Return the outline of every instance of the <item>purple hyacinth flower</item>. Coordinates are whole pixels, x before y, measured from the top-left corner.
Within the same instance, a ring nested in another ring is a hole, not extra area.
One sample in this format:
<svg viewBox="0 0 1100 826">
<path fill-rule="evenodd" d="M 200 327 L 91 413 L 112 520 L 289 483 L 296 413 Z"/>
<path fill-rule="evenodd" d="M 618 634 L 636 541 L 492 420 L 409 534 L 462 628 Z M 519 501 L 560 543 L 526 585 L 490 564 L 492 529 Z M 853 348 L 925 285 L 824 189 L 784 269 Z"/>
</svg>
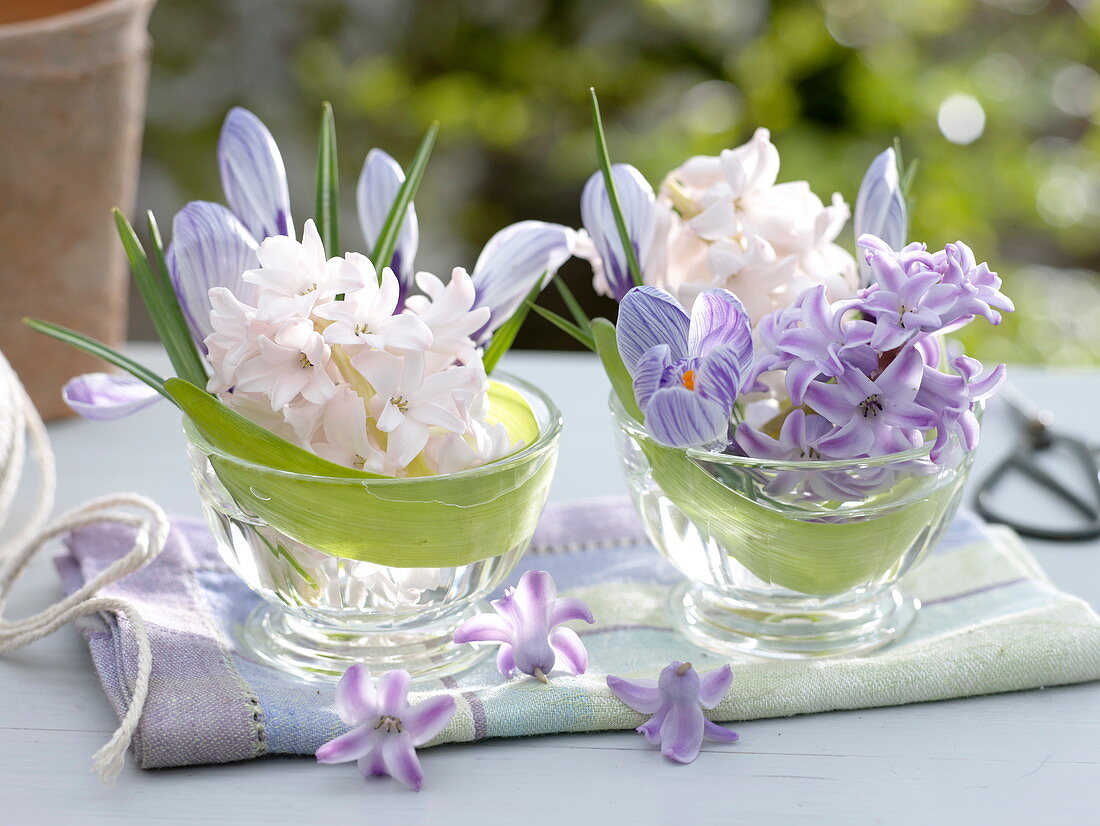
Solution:
<svg viewBox="0 0 1100 826">
<path fill-rule="evenodd" d="M 910 244 L 897 252 L 881 239 L 867 235 L 860 237 L 858 244 L 877 282 L 860 293 L 860 308 L 876 322 L 870 345 L 881 352 L 899 348 L 922 334 L 953 329 L 980 315 L 997 325 L 1001 319 L 1000 311 L 1009 312 L 1014 309 L 1012 302 L 999 291 L 1002 280 L 984 264 L 978 265 L 969 247 L 962 243 L 950 244 L 942 251 L 929 254 L 921 244 Z"/>
<path fill-rule="evenodd" d="M 920 351 L 911 346 L 901 351 L 887 367 L 873 379 L 856 369 L 847 370 L 838 377 L 835 383 L 814 382 L 805 390 L 805 404 L 837 426 L 837 431 L 819 441 L 819 447 L 830 455 L 850 457 L 874 454 L 886 454 L 915 447 L 923 442 L 920 431 L 934 426 L 935 418 L 930 411 L 914 401 L 923 377 L 925 365 Z"/>
<path fill-rule="evenodd" d="M 672 447 L 701 446 L 726 436 L 732 409 L 745 384 L 753 358 L 751 323 L 741 302 L 731 292 L 719 289 L 707 290 L 697 297 L 690 317 L 667 291 L 644 285 L 630 290 L 621 301 L 616 329 L 619 352 L 633 379 L 636 401 L 644 413 L 646 427 L 656 441 Z"/>
<path fill-rule="evenodd" d="M 476 296 L 474 307 L 487 307 L 490 311 L 490 318 L 486 325 L 473 336 L 477 343 L 484 344 L 494 331 L 516 312 L 541 277 L 544 288 L 561 266 L 573 255 L 577 236 L 576 231 L 563 225 L 531 220 L 514 223 L 497 232 L 486 244 L 479 256 L 471 274 Z"/>
<path fill-rule="evenodd" d="M 368 152 L 357 183 L 356 198 L 359 220 L 368 250 L 373 250 L 398 193 L 405 180 L 405 175 L 400 165 L 385 151 L 375 148 Z M 418 249 L 419 237 L 418 221 L 414 205 L 410 202 L 403 220 L 389 265 L 399 280 L 400 290 L 398 308 L 403 307 L 415 275 L 415 257 Z"/>
<path fill-rule="evenodd" d="M 819 442 L 836 430 L 835 426 L 823 416 L 807 412 L 800 408 L 795 408 L 784 418 L 778 438 L 774 438 L 745 423 L 740 424 L 735 433 L 736 444 L 749 456 L 784 461 L 794 461 L 818 459 L 824 457 Z"/>
<path fill-rule="evenodd" d="M 162 397 L 158 392 L 142 381 L 128 376 L 99 373 L 78 375 L 69 380 L 62 390 L 62 396 L 67 405 L 82 417 L 93 420 L 113 420 L 127 416 L 152 404 Z"/>
<path fill-rule="evenodd" d="M 899 249 L 905 245 L 908 232 L 907 208 L 899 177 L 897 157 L 893 148 L 888 148 L 877 156 L 868 167 L 860 187 L 853 213 L 854 232 L 857 239 L 864 235 L 872 235 L 882 240 L 892 248 Z M 861 286 L 868 287 L 874 280 L 874 275 L 868 263 L 863 259 L 859 264 Z"/>
<path fill-rule="evenodd" d="M 557 626 L 567 621 L 578 620 L 591 624 L 594 620 L 591 611 L 583 601 L 570 597 L 559 597 L 554 579 L 546 571 L 532 570 L 523 574 L 515 588 L 509 588 L 501 598 L 491 602 L 496 614 L 480 614 L 469 619 L 456 629 L 453 641 L 457 643 L 488 642 L 501 642 L 497 660 L 498 669 L 506 678 L 518 671 L 546 682 L 551 671 L 558 666 L 573 675 L 583 674 L 587 670 L 588 654 L 578 635 L 571 629 Z"/>
<path fill-rule="evenodd" d="M 822 444 L 839 429 L 822 416 L 796 408 L 789 412 L 783 422 L 777 439 L 745 423 L 739 425 L 735 434 L 735 443 L 747 456 L 784 461 L 808 461 L 837 458 L 857 458 L 850 455 L 832 455 Z M 846 500 L 865 496 L 876 491 L 888 489 L 896 476 L 893 468 L 859 468 L 835 470 L 803 469 L 791 468 L 772 472 L 765 488 L 772 495 L 808 494 L 819 501 Z"/>
<path fill-rule="evenodd" d="M 415 750 L 440 733 L 454 715 L 456 707 L 454 697 L 446 694 L 430 697 L 414 705 L 408 703 L 409 674 L 401 669 L 382 674 L 376 687 L 367 668 L 359 663 L 348 668 L 336 686 L 336 710 L 342 721 L 355 728 L 321 746 L 316 753 L 317 762 L 329 764 L 357 761 L 362 776 L 391 776 L 417 792 L 422 786 L 424 776 Z"/>
<path fill-rule="evenodd" d="M 946 244 L 944 249 L 933 254 L 933 264 L 937 272 L 941 273 L 941 287 L 957 290 L 956 300 L 947 316 L 946 323 L 953 326 L 968 321 L 975 316 L 982 316 L 996 326 L 1002 319 L 1001 312 L 1014 312 L 1014 303 L 1000 291 L 1002 282 L 997 273 L 990 271 L 986 263 L 978 264 L 972 250 L 963 241 Z"/>
<path fill-rule="evenodd" d="M 973 409 L 977 403 L 991 397 L 1006 379 L 1006 367 L 1002 363 L 982 376 L 982 364 L 973 358 L 961 356 L 951 361 L 952 373 L 945 373 L 926 365 L 922 382 L 916 401 L 935 415 L 936 438 L 930 453 L 933 462 L 940 462 L 953 434 L 957 435 L 961 444 L 968 450 L 975 450 L 978 444 L 980 426 Z"/>
<path fill-rule="evenodd" d="M 586 184 L 581 195 L 581 212 L 582 222 L 592 241 L 609 290 L 614 298 L 621 301 L 634 284 L 610 202 L 602 172 L 592 174 Z M 654 244 L 659 222 L 659 208 L 652 187 L 635 167 L 625 164 L 614 164 L 611 169 L 612 178 L 629 239 L 640 267 L 644 270 Z"/>
<path fill-rule="evenodd" d="M 277 145 L 269 130 L 254 113 L 236 106 L 226 116 L 219 138 L 217 153 L 223 188 L 230 207 L 254 238 L 258 240 L 277 235 L 294 236 L 285 166 Z"/>
<path fill-rule="evenodd" d="M 721 742 L 736 742 L 739 734 L 705 719 L 701 708 L 714 709 L 729 691 L 733 677 L 729 664 L 700 676 L 689 663 L 674 662 L 662 670 L 657 681 L 647 680 L 632 681 L 613 676 L 607 676 L 607 684 L 617 698 L 636 711 L 653 716 L 636 729 L 652 744 L 660 745 L 663 756 L 677 762 L 691 764 L 699 754 L 704 737 Z"/>
<path fill-rule="evenodd" d="M 877 366 L 877 355 L 869 344 L 876 329 L 875 324 L 865 320 L 847 318 L 848 313 L 860 307 L 859 299 L 831 303 L 827 300 L 825 285 L 819 285 L 803 293 L 796 303 L 798 324 L 789 326 L 777 335 L 777 351 L 791 357 L 787 363 L 785 381 L 791 401 L 797 405 L 802 404 L 804 394 L 810 383 L 822 377 L 833 378 L 853 367 L 869 372 Z"/>
</svg>

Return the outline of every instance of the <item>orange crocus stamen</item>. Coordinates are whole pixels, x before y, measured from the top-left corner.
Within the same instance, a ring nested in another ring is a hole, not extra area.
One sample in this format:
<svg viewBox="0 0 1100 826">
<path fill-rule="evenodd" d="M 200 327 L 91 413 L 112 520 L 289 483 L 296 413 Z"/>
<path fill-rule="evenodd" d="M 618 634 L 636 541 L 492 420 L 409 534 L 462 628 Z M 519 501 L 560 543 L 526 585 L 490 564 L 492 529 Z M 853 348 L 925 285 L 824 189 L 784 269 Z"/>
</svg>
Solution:
<svg viewBox="0 0 1100 826">
<path fill-rule="evenodd" d="M 686 370 L 682 376 L 682 384 L 688 389 L 694 391 L 695 387 L 694 374 L 695 370 Z"/>
</svg>

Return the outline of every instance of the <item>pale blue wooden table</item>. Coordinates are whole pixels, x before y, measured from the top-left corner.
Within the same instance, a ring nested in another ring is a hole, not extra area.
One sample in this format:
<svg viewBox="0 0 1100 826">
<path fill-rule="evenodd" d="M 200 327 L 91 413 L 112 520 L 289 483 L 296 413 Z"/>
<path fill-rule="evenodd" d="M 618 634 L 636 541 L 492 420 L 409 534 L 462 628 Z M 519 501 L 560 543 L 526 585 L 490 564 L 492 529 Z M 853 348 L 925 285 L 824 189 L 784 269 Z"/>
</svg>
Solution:
<svg viewBox="0 0 1100 826">
<path fill-rule="evenodd" d="M 442 747 L 425 752 L 426 787 L 418 796 L 391 782 L 360 782 L 353 766 L 321 767 L 306 759 L 277 759 L 240 765 L 143 772 L 128 764 L 114 788 L 104 787 L 90 772 L 90 755 L 106 741 L 117 722 L 92 672 L 87 652 L 73 629 L 0 660 L 0 825 L 201 823 L 280 824 L 543 824 L 733 824 L 856 823 L 1083 824 L 1100 822 L 1100 685 L 1095 684 L 888 709 L 838 713 L 739 724 L 740 745 L 707 745 L 695 765 L 669 765 L 636 734 L 573 735 Z M 117 423 L 64 422 L 50 427 L 60 471 L 60 509 L 109 492 L 134 491 L 151 496 L 173 514 L 199 513 L 185 463 L 177 415 L 165 404 Z M 503 366 L 544 387 L 562 406 L 567 422 L 552 498 L 565 500 L 624 492 L 604 408 L 608 388 L 599 367 L 587 354 L 516 354 Z M 1100 372 L 1049 372 L 1018 368 L 1012 377 L 1027 394 L 1044 400 L 1063 427 L 1094 435 Z M 1100 607 L 1100 542 L 1067 546 L 1030 544 L 1055 583 Z M 9 606 L 15 616 L 56 598 L 59 584 L 45 559 L 37 563 Z M 1007 450 L 1012 433 L 1005 412 L 994 405 L 989 412 L 976 475 Z M 140 358 L 157 362 L 156 347 L 135 347 Z M 1039 506 L 1022 495 L 1016 502 L 1023 515 Z"/>
</svg>

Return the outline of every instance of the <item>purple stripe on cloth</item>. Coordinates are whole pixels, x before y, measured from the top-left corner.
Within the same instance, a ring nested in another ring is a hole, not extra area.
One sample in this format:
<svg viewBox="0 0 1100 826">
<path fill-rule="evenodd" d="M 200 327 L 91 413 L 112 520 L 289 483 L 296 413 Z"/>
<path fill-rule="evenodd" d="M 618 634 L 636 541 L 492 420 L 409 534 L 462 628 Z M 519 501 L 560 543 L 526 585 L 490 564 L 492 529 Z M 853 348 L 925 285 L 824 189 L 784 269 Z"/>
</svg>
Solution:
<svg viewBox="0 0 1100 826">
<path fill-rule="evenodd" d="M 1024 577 L 1018 577 L 1010 580 L 993 583 L 969 590 L 935 599 L 927 600 L 922 600 L 922 605 L 925 607 L 952 602 L 1013 585 L 1034 580 L 1030 580 Z"/>
<path fill-rule="evenodd" d="M 262 756 L 266 751 L 260 702 L 237 672 L 226 645 L 194 586 L 195 545 L 213 545 L 204 525 L 176 521 L 161 556 L 154 563 L 101 590 L 101 594 L 131 601 L 145 618 L 154 656 L 148 701 L 133 742 L 135 760 L 144 768 L 237 761 Z M 90 616 L 80 622 L 105 691 L 120 717 L 128 705 L 137 666 L 137 646 L 128 623 Z M 71 532 L 66 541 L 70 554 L 55 561 L 67 590 L 74 590 L 130 550 L 133 530 L 104 525 L 90 525 Z"/>
<path fill-rule="evenodd" d="M 487 718 L 484 706 L 479 695 L 474 691 L 464 691 L 460 695 L 469 705 L 474 726 L 473 739 L 480 740 L 487 736 L 488 728 Z M 452 677 L 448 676 L 441 679 L 443 686 L 449 690 L 459 690 L 459 683 Z"/>
</svg>

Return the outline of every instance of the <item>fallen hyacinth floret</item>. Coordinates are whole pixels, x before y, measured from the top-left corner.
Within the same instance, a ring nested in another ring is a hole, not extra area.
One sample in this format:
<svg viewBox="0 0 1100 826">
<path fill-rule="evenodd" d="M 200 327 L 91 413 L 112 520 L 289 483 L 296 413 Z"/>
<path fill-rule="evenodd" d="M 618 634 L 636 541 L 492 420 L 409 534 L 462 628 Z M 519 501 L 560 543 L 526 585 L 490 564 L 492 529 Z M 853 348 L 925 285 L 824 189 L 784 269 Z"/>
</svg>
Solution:
<svg viewBox="0 0 1100 826">
<path fill-rule="evenodd" d="M 557 586 L 547 571 L 533 570 L 524 573 L 516 587 L 508 589 L 502 597 L 491 602 L 496 614 L 480 614 L 467 620 L 454 632 L 455 643 L 501 642 L 497 660 L 498 669 L 506 678 L 518 671 L 532 676 L 545 683 L 556 666 L 574 675 L 582 674 L 587 670 L 588 656 L 584 644 L 572 629 L 557 626 L 572 619 L 594 623 L 592 612 L 583 601 L 570 597 L 558 597 Z"/>
<path fill-rule="evenodd" d="M 355 728 L 323 745 L 315 752 L 318 762 L 327 764 L 356 761 L 363 776 L 391 776 L 418 792 L 423 784 L 423 773 L 415 750 L 437 735 L 453 717 L 456 707 L 454 698 L 449 695 L 434 696 L 412 706 L 408 703 L 409 674 L 401 669 L 382 674 L 376 687 L 367 668 L 359 663 L 348 668 L 336 686 L 336 710 L 342 721 Z"/>
<path fill-rule="evenodd" d="M 721 742 L 736 742 L 740 735 L 706 719 L 701 709 L 714 709 L 730 689 L 733 677 L 730 665 L 699 675 L 690 663 L 675 661 L 663 669 L 657 681 L 647 680 L 632 681 L 613 676 L 607 676 L 607 684 L 617 698 L 634 710 L 652 717 L 636 729 L 652 744 L 660 745 L 662 754 L 671 760 L 685 764 L 693 762 L 699 754 L 704 737 Z"/>
</svg>

